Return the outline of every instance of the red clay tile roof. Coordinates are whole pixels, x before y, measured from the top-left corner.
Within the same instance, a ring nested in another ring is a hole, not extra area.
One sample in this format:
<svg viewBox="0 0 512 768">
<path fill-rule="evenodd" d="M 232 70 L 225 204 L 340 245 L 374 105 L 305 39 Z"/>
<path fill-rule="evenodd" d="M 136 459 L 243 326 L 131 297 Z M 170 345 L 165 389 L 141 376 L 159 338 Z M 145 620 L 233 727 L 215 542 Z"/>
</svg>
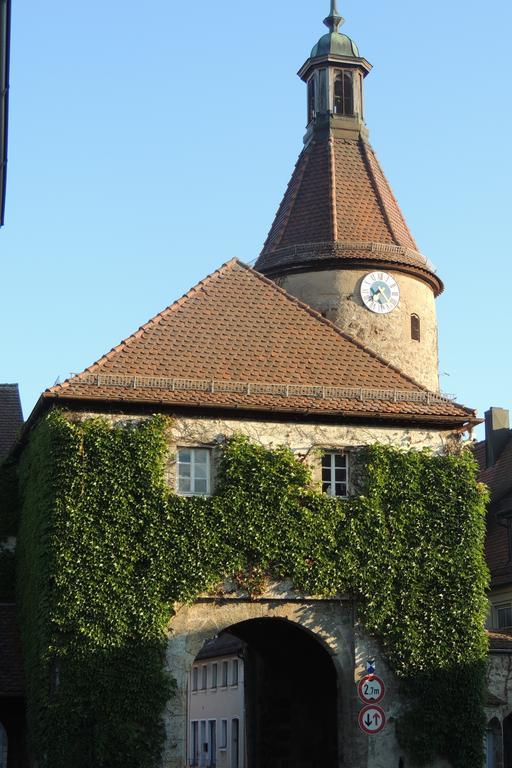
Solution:
<svg viewBox="0 0 512 768">
<path fill-rule="evenodd" d="M 370 145 L 362 139 L 352 140 L 332 136 L 324 139 L 313 139 L 301 153 L 290 182 L 256 266 L 259 271 L 270 274 L 281 274 L 291 269 L 328 261 L 351 263 L 357 261 L 385 263 L 391 266 L 414 270 L 431 284 L 437 294 L 442 290 L 442 284 L 425 258 L 419 252 L 385 176 Z"/>
<path fill-rule="evenodd" d="M 489 639 L 489 644 L 490 650 L 503 650 L 512 651 L 512 634 L 502 631 L 497 631 L 493 630 L 487 632 Z"/>
<path fill-rule="evenodd" d="M 506 496 L 512 493 L 512 430 L 510 430 L 509 439 L 494 465 L 490 467 L 486 467 L 486 445 L 485 441 L 481 441 L 474 446 L 474 454 L 480 468 L 479 477 L 479 481 L 485 483 L 489 488 L 491 492 L 491 502 L 493 505 L 499 502 Z"/>
<path fill-rule="evenodd" d="M 23 418 L 18 388 L 18 384 L 0 384 L 0 461 L 7 455 L 14 444 L 23 424 Z"/>
<path fill-rule="evenodd" d="M 22 658 L 21 644 L 16 617 L 16 606 L 11 603 L 0 603 L 0 696 L 18 696 L 23 695 L 24 687 L 24 680 Z"/>
<path fill-rule="evenodd" d="M 491 495 L 487 518 L 487 529 L 485 546 L 487 563 L 491 574 L 491 586 L 497 586 L 512 583 L 512 563 L 510 559 L 508 524 L 502 517 L 503 513 L 512 512 L 512 429 L 509 438 L 494 466 L 486 467 L 486 444 L 483 440 L 474 446 L 474 454 L 480 468 L 478 479 L 489 487 Z"/>
<path fill-rule="evenodd" d="M 475 412 L 433 394 L 344 333 L 316 312 L 289 295 L 265 277 L 236 260 L 231 260 L 82 373 L 45 391 L 43 398 L 161 404 L 271 411 L 343 415 L 383 418 L 405 418 L 460 426 L 475 419 Z"/>
</svg>

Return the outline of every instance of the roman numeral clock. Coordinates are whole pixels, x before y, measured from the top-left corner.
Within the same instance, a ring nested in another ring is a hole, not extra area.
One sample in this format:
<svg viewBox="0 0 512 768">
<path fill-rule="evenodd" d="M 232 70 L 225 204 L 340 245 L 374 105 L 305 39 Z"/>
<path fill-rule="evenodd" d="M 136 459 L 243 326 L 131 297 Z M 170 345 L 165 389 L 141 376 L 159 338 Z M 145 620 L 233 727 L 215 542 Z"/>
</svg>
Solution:
<svg viewBox="0 0 512 768">
<path fill-rule="evenodd" d="M 387 273 L 379 271 L 370 273 L 363 279 L 360 290 L 362 300 L 367 308 L 371 311 L 378 314 L 387 314 L 393 311 L 398 305 L 400 298 L 400 290 L 398 285 L 394 278 Z"/>
</svg>

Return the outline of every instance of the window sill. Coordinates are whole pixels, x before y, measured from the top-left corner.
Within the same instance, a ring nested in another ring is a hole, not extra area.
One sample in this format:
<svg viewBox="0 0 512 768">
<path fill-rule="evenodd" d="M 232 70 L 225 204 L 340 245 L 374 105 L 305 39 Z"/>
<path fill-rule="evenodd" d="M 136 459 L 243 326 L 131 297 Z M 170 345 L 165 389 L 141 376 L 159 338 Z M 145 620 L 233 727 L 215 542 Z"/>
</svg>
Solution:
<svg viewBox="0 0 512 768">
<path fill-rule="evenodd" d="M 192 493 L 194 492 L 187 493 L 181 492 L 177 490 L 176 491 L 176 495 L 183 497 L 201 497 L 205 498 L 210 497 L 213 495 L 211 492 L 205 493 Z"/>
</svg>

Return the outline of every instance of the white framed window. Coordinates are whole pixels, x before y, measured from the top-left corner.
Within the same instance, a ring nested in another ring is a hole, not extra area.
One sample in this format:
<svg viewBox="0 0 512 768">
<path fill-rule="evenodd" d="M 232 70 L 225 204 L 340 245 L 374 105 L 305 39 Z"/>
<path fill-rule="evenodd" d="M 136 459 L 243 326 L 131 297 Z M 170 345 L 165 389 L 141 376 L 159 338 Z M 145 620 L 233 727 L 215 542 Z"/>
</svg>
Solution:
<svg viewBox="0 0 512 768">
<path fill-rule="evenodd" d="M 217 688 L 218 672 L 218 664 L 216 663 L 212 663 L 211 672 L 211 686 L 212 690 Z"/>
<path fill-rule="evenodd" d="M 233 659 L 232 662 L 232 666 L 231 685 L 233 686 L 237 686 L 239 681 L 239 670 L 238 659 Z"/>
<path fill-rule="evenodd" d="M 211 492 L 211 450 L 207 448 L 188 448 L 184 447 L 177 450 L 177 489 L 179 494 L 184 495 L 209 495 Z"/>
<path fill-rule="evenodd" d="M 227 687 L 228 685 L 228 661 L 223 661 L 222 664 L 222 674 L 221 683 L 222 687 Z"/>
<path fill-rule="evenodd" d="M 199 667 L 195 666 L 192 671 L 192 691 L 195 692 L 198 690 L 198 668 Z"/>
<path fill-rule="evenodd" d="M 207 688 L 208 669 L 207 665 L 203 665 L 202 667 L 201 674 L 201 690 L 206 690 Z"/>
<path fill-rule="evenodd" d="M 503 629 L 512 627 L 512 602 L 500 604 L 495 606 L 495 629 Z"/>
<path fill-rule="evenodd" d="M 227 719 L 222 719 L 220 725 L 219 748 L 224 750 L 227 749 L 228 743 L 227 745 L 228 733 L 228 723 Z"/>
<path fill-rule="evenodd" d="M 344 498 L 348 497 L 348 457 L 346 453 L 332 452 L 326 452 L 322 457 L 322 491 L 330 496 Z"/>
</svg>

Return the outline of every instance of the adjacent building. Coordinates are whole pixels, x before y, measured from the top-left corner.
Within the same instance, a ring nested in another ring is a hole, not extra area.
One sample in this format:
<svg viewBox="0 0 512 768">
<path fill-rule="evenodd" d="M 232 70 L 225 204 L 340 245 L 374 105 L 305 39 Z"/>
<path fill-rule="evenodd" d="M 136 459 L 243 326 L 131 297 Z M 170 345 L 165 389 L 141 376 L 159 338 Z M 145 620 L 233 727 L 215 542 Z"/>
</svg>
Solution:
<svg viewBox="0 0 512 768">
<path fill-rule="evenodd" d="M 0 595 L 0 768 L 21 768 L 26 765 L 24 683 L 21 644 L 14 601 L 12 578 L 4 586 L 8 592 Z M 0 384 L 0 464 L 6 459 L 19 436 L 23 423 L 23 418 L 18 388 L 18 384 Z M 8 530 L 5 540 L 0 542 L 0 566 L 3 575 L 9 569 L 13 569 L 12 552 L 14 541 Z"/>
<path fill-rule="evenodd" d="M 23 418 L 18 386 L 17 384 L 0 384 L 0 462 L 6 458 L 19 436 L 23 425 Z"/>
<path fill-rule="evenodd" d="M 244 659 L 246 646 L 239 638 L 224 632 L 218 637 L 206 642 L 197 656 L 190 672 L 188 683 L 188 726 L 189 730 L 188 765 L 203 768 L 246 768 L 245 754 L 246 749 L 245 730 L 245 670 Z"/>
</svg>

